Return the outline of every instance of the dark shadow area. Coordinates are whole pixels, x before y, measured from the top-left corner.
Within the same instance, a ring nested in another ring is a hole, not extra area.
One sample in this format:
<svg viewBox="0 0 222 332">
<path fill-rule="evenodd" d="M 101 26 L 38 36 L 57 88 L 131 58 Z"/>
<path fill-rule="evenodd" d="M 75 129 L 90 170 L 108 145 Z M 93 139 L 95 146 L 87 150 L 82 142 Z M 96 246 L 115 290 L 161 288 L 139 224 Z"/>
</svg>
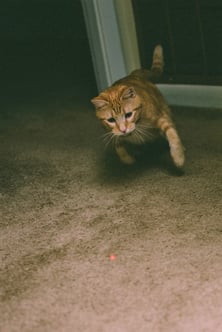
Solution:
<svg viewBox="0 0 222 332">
<path fill-rule="evenodd" d="M 48 0 L 29 0 L 17 1 L 11 0 L 0 3 L 0 40 L 1 44 L 0 63 L 1 101 L 1 106 L 8 107 L 27 104 L 38 105 L 70 98 L 74 98 L 76 101 L 91 98 L 96 92 L 96 86 L 91 58 L 81 4 L 79 0 L 72 1 L 68 0 L 63 1 L 59 0 L 52 1 Z"/>
<path fill-rule="evenodd" d="M 155 45 L 162 44 L 165 56 L 165 71 L 163 81 L 169 83 L 221 85 L 222 81 L 222 45 L 221 41 L 222 37 L 222 5 L 221 1 L 215 0 L 194 0 L 184 1 L 172 0 L 168 1 L 164 0 L 133 0 L 133 4 L 142 66 L 148 69 L 151 63 L 153 49 Z"/>
<path fill-rule="evenodd" d="M 184 174 L 184 169 L 179 169 L 174 165 L 170 156 L 169 147 L 168 143 L 165 139 L 161 138 L 153 142 L 142 145 L 135 145 L 127 144 L 126 147 L 128 151 L 135 159 L 135 163 L 131 165 L 126 165 L 121 162 L 118 157 L 113 146 L 110 146 L 106 149 L 104 149 L 103 155 L 101 160 L 99 160 L 100 167 L 99 168 L 99 177 L 105 182 L 110 183 L 116 182 L 123 183 L 132 180 L 136 177 L 142 177 L 145 173 L 153 174 L 160 171 L 168 174 L 172 176 L 180 176 Z"/>
</svg>

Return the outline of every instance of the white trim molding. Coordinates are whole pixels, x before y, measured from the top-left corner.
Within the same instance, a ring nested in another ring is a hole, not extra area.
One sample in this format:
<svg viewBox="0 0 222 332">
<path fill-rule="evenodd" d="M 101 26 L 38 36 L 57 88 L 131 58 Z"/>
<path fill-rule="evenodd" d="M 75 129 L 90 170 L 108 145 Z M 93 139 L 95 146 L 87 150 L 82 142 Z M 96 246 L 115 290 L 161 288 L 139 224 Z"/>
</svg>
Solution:
<svg viewBox="0 0 222 332">
<path fill-rule="evenodd" d="M 181 106 L 193 107 L 212 108 L 222 109 L 222 86 L 212 86 L 190 85 L 183 85 L 157 84 L 160 90 L 170 105 Z"/>
<path fill-rule="evenodd" d="M 115 0 L 115 5 L 119 30 L 120 35 L 123 49 L 124 56 L 127 73 L 128 75 L 132 71 L 141 67 L 139 51 L 135 21 L 133 8 L 132 4 L 132 0 Z"/>
<path fill-rule="evenodd" d="M 116 0 L 81 0 L 89 41 L 97 85 L 99 91 L 107 87 L 120 78 L 127 75 L 131 70 L 140 67 L 139 55 L 133 10 L 131 0 L 126 0 L 122 1 Z"/>
</svg>

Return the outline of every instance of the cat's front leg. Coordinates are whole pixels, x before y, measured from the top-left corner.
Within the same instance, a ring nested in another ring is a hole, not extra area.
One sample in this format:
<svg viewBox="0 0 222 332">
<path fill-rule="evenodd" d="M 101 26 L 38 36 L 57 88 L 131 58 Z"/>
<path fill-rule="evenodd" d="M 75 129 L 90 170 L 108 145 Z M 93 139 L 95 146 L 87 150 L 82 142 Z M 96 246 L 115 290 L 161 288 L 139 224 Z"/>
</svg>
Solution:
<svg viewBox="0 0 222 332">
<path fill-rule="evenodd" d="M 175 165 L 180 168 L 184 166 L 185 158 L 184 152 L 184 148 L 176 129 L 174 127 L 170 127 L 166 130 L 165 134 L 167 139 L 169 143 L 170 151 L 170 153 Z"/>
<path fill-rule="evenodd" d="M 170 154 L 172 158 L 174 163 L 178 168 L 182 168 L 184 164 L 185 160 L 184 148 L 180 138 L 176 129 L 174 125 L 171 120 L 165 117 L 159 120 L 158 125 L 161 131 L 164 135 L 168 141 L 170 149 Z"/>
<path fill-rule="evenodd" d="M 136 161 L 135 160 L 127 151 L 125 147 L 121 144 L 117 144 L 115 148 L 116 148 L 116 151 L 121 161 L 125 164 L 131 165 L 132 164 Z"/>
</svg>

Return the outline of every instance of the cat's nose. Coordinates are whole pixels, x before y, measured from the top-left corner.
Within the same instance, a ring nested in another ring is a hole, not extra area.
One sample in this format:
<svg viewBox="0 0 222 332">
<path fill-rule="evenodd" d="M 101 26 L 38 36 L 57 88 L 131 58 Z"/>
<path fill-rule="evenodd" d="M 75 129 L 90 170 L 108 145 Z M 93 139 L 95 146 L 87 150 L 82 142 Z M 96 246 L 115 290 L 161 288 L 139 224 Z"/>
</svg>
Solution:
<svg viewBox="0 0 222 332">
<path fill-rule="evenodd" d="M 120 125 L 119 127 L 120 131 L 124 134 L 126 133 L 127 129 L 125 125 Z"/>
</svg>

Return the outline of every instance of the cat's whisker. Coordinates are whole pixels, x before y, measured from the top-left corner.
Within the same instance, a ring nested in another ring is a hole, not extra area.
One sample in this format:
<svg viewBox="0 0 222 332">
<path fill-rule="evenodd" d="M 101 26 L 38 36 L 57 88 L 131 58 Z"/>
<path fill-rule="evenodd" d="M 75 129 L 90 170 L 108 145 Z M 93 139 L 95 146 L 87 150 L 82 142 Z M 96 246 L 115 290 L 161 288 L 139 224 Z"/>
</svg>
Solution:
<svg viewBox="0 0 222 332">
<path fill-rule="evenodd" d="M 109 143 L 116 143 L 114 142 L 115 140 L 115 135 L 111 132 L 107 132 L 109 133 L 106 133 L 102 136 L 104 136 L 103 138 L 105 146 L 105 148 L 109 148 L 107 147 L 111 144 Z"/>
<path fill-rule="evenodd" d="M 143 136 L 146 136 L 147 132 L 147 129 L 146 131 L 144 127 L 144 129 L 142 128 L 136 128 L 136 132 Z"/>
<path fill-rule="evenodd" d="M 113 139 L 113 136 L 109 136 L 111 137 L 105 142 L 105 148 L 109 148 L 107 147 L 111 144 L 109 143 L 112 143 Z"/>
<path fill-rule="evenodd" d="M 111 135 L 111 133 L 109 132 L 107 132 L 103 134 L 102 133 L 101 137 L 104 142 L 108 140 L 109 140 L 109 139 Z"/>
<path fill-rule="evenodd" d="M 145 126 L 141 127 L 138 127 L 137 126 L 136 131 L 140 133 L 141 136 L 143 136 L 143 138 L 152 139 L 154 137 L 154 133 L 151 131 Z"/>
<path fill-rule="evenodd" d="M 112 132 L 108 131 L 109 132 L 106 132 L 100 136 L 105 139 L 105 138 L 110 136 L 111 134 L 112 136 Z"/>
<path fill-rule="evenodd" d="M 149 130 L 153 128 L 151 124 L 147 123 L 142 124 L 142 123 L 138 125 L 137 124 L 137 128 L 141 129 L 145 129 L 146 131 Z"/>
<path fill-rule="evenodd" d="M 138 141 L 142 143 L 143 143 L 148 140 L 152 140 L 154 136 L 154 134 L 145 127 L 143 128 L 138 128 L 138 127 L 135 129 L 135 133 Z"/>
<path fill-rule="evenodd" d="M 139 132 L 141 131 L 135 130 L 134 133 L 135 133 L 135 137 L 139 144 L 140 143 L 144 143 L 144 137 L 143 133 Z"/>
<path fill-rule="evenodd" d="M 107 132 L 103 134 L 102 133 L 101 137 L 104 141 L 105 140 L 109 138 L 112 134 L 111 132 Z"/>
</svg>

